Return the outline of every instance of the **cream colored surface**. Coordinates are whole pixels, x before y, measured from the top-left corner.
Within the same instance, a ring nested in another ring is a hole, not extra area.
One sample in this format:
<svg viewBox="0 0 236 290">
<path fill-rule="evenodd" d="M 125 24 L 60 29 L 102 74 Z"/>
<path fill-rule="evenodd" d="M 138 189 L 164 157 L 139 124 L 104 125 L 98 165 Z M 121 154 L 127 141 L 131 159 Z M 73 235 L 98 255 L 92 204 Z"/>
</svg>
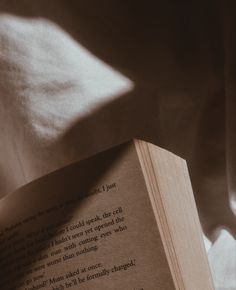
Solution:
<svg viewBox="0 0 236 290">
<path fill-rule="evenodd" d="M 137 150 L 143 170 L 153 207 L 155 211 L 156 218 L 165 247 L 165 251 L 167 255 L 171 271 L 175 281 L 176 289 L 188 289 L 197 290 L 214 289 L 212 278 L 204 247 L 201 229 L 190 182 L 187 167 L 184 160 L 165 150 L 158 148 L 152 144 L 138 140 L 136 143 Z"/>
<path fill-rule="evenodd" d="M 40 289 L 49 290 L 57 289 L 86 290 L 90 289 L 105 290 L 118 290 L 122 289 L 133 290 L 147 289 L 152 290 L 160 289 L 171 290 L 175 289 L 158 228 L 153 212 L 139 160 L 133 143 L 129 143 L 111 149 L 84 161 L 73 164 L 29 184 L 3 199 L 0 203 L 2 209 L 0 213 L 0 265 L 1 271 L 0 284 L 1 290 L 17 289 L 22 290 Z M 118 271 L 112 271 L 114 266 L 126 265 L 132 261 L 132 267 Z M 79 255 L 76 253 L 95 246 L 98 248 Z M 101 264 L 99 268 L 89 270 L 89 266 Z M 116 186 L 111 188 L 107 192 L 107 185 L 116 183 Z M 62 260 L 50 266 L 46 263 L 58 260 Z M 70 273 L 78 272 L 73 276 L 65 277 Z M 35 270 L 44 264 L 45 268 L 35 271 Z M 64 286 L 74 280 L 71 287 Z M 94 280 L 87 276 L 98 275 Z M 31 274 L 26 272 L 28 268 L 33 270 Z M 73 227 L 81 222 L 83 226 Z M 16 248 L 8 247 L 14 243 Z M 73 258 L 64 260 L 64 256 Z M 99 193 L 93 189 L 100 189 Z M 83 267 L 88 270 L 82 272 Z M 6 229 L 13 227 L 12 231 Z M 21 205 L 20 200 L 25 200 Z M 104 227 L 108 223 L 113 224 Z M 187 290 L 193 290 L 192 286 Z M 28 219 L 33 216 L 37 218 Z M 13 226 L 20 223 L 18 227 Z M 186 288 L 176 288 L 182 290 Z M 47 256 L 43 259 L 38 258 Z M 24 222 L 27 218 L 28 222 Z M 80 282 L 84 278 L 84 282 Z"/>
</svg>

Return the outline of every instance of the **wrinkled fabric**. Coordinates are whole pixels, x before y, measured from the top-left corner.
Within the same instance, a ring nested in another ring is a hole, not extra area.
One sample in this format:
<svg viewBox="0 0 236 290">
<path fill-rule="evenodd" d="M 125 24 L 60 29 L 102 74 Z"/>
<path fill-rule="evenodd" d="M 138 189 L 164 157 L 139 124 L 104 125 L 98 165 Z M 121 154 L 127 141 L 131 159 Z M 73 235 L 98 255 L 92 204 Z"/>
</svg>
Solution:
<svg viewBox="0 0 236 290">
<path fill-rule="evenodd" d="M 150 1 L 146 3 L 113 1 L 33 1 L 0 1 L 0 192 L 1 197 L 25 184 L 52 171 L 129 139 L 136 137 L 154 143 L 171 151 L 187 160 L 213 276 L 217 290 L 236 290 L 236 284 L 236 146 L 236 105 L 235 88 L 236 57 L 234 3 L 229 1 Z"/>
</svg>

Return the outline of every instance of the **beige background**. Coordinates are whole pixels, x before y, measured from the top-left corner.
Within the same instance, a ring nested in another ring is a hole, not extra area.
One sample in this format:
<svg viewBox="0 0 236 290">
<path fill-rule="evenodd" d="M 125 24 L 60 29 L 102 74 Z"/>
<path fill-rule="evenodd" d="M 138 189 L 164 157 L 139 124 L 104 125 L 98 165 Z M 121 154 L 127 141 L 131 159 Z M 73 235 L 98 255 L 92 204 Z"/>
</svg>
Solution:
<svg viewBox="0 0 236 290">
<path fill-rule="evenodd" d="M 227 1 L 153 1 L 143 4 L 132 1 L 31 1 L 0 1 L 0 179 L 0 192 L 2 196 L 14 190 L 25 183 L 74 161 L 133 137 L 139 137 L 166 148 L 186 159 L 188 164 L 201 220 L 207 240 L 208 253 L 214 275 L 217 290 L 232 290 L 236 288 L 236 245 L 234 237 L 236 232 L 235 205 L 235 95 L 235 74 L 234 5 Z"/>
</svg>

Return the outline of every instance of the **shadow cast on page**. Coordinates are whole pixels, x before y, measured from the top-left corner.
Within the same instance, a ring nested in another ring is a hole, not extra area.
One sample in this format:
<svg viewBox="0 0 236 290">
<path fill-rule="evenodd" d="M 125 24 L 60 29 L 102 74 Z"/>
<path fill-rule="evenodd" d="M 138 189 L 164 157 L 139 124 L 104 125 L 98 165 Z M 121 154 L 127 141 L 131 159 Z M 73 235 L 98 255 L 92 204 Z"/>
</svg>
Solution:
<svg viewBox="0 0 236 290">
<path fill-rule="evenodd" d="M 28 184 L 1 201 L 2 205 L 7 213 L 14 212 L 25 221 L 28 220 L 27 223 L 17 220 L 18 226 L 11 230 L 7 230 L 5 236 L 0 237 L 1 246 L 0 257 L 0 264 L 1 272 L 0 281 L 1 289 L 17 289 L 20 285 L 26 287 L 34 284 L 26 276 L 41 277 L 41 282 L 47 270 L 47 266 L 44 268 L 39 268 L 47 262 L 62 257 L 63 251 L 63 243 L 59 246 L 55 246 L 57 250 L 61 248 L 61 253 L 54 251 L 54 255 L 49 255 L 55 250 L 52 242 L 66 237 L 65 228 L 72 220 L 75 210 L 77 214 L 90 203 L 93 196 L 101 194 L 93 190 L 111 168 L 127 149 L 128 144 L 124 144 L 93 157 L 83 160 L 56 171 Z M 6 229 L 6 227 L 1 219 L 1 228 Z M 31 212 L 31 216 L 24 216 L 27 211 Z M 73 223 L 78 222 L 75 217 Z M 13 225 L 7 225 L 8 228 Z"/>
</svg>

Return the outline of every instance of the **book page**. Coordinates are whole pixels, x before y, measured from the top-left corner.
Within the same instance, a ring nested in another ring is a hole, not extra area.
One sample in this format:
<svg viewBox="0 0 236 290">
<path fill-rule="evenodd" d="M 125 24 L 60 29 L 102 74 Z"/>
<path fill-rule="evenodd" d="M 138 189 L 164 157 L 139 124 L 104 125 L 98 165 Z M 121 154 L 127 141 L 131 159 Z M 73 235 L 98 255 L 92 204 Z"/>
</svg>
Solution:
<svg viewBox="0 0 236 290">
<path fill-rule="evenodd" d="M 173 283 L 162 243 L 148 195 L 144 179 L 134 145 L 130 142 L 114 148 L 50 174 L 25 186 L 2 200 L 0 206 L 0 289 L 15 290 L 61 290 L 65 289 L 138 290 L 174 289 Z"/>
<path fill-rule="evenodd" d="M 154 211 L 165 250 L 176 289 L 207 290 L 214 289 L 213 281 L 204 246 L 201 229 L 196 206 L 192 190 L 186 162 L 179 157 L 150 143 L 139 140 L 136 141 L 137 151 L 140 156 L 140 161 L 150 194 L 150 199 L 153 205 Z"/>
</svg>

